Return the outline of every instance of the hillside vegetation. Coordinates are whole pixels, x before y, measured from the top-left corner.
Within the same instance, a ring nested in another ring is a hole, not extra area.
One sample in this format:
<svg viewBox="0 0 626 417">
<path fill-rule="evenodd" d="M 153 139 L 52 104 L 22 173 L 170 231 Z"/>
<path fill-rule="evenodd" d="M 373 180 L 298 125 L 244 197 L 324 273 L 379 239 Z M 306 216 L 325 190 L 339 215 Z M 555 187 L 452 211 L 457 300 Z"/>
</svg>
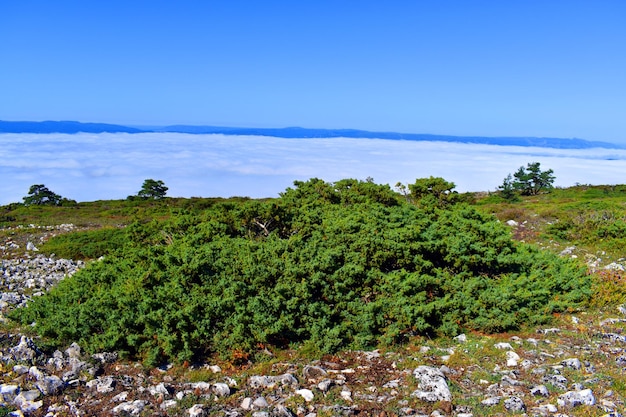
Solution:
<svg viewBox="0 0 626 417">
<path fill-rule="evenodd" d="M 576 187 L 525 198 L 511 204 L 494 195 L 419 196 L 403 195 L 369 181 L 343 180 L 332 184 L 314 179 L 296 183 L 276 199 L 165 199 L 158 201 L 104 201 L 65 207 L 5 206 L 0 212 L 5 234 L 20 234 L 14 225 L 73 223 L 83 230 L 51 237 L 39 250 L 59 256 L 94 260 L 88 267 L 60 283 L 58 287 L 33 301 L 26 310 L 15 311 L 12 317 L 24 324 L 37 323 L 33 329 L 58 346 L 76 341 L 89 351 L 115 350 L 153 364 L 164 360 L 187 361 L 218 353 L 230 358 L 250 357 L 260 350 L 294 347 L 318 353 L 402 343 L 417 335 L 454 336 L 462 332 L 501 332 L 550 321 L 552 314 L 601 304 L 623 302 L 624 291 L 621 272 L 588 274 L 589 257 L 617 260 L 622 256 L 626 187 Z M 566 247 L 581 256 L 557 256 Z M 507 220 L 516 220 L 517 226 L 507 226 Z"/>
</svg>

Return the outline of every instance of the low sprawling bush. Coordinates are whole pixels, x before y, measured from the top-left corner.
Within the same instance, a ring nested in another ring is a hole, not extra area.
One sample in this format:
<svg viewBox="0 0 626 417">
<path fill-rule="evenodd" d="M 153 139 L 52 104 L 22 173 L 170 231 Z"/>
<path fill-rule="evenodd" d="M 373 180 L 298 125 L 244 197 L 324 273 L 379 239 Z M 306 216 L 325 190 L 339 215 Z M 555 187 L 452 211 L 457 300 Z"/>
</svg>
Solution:
<svg viewBox="0 0 626 417">
<path fill-rule="evenodd" d="M 214 353 L 251 352 L 260 345 L 282 347 L 302 345 L 323 353 L 345 348 L 367 348 L 382 343 L 400 343 L 412 335 L 454 335 L 464 330 L 493 332 L 517 329 L 522 325 L 546 322 L 552 313 L 576 307 L 589 297 L 591 282 L 582 267 L 544 251 L 511 240 L 509 231 L 493 217 L 480 213 L 464 203 L 432 207 L 410 204 L 386 186 L 353 180 L 330 183 L 314 179 L 286 190 L 277 200 L 216 203 L 202 214 L 177 215 L 166 221 L 135 223 L 124 229 L 124 237 L 116 241 L 117 250 L 64 281 L 47 294 L 34 300 L 26 309 L 12 315 L 25 323 L 36 322 L 35 330 L 59 344 L 77 341 L 88 350 L 116 350 L 154 363 L 163 360 L 187 360 Z"/>
<path fill-rule="evenodd" d="M 81 231 L 70 234 L 60 234 L 49 239 L 40 249 L 47 253 L 53 253 L 59 257 L 73 259 L 91 259 L 110 254 L 126 244 L 126 232 L 118 228 L 107 227 L 94 230 Z"/>
</svg>

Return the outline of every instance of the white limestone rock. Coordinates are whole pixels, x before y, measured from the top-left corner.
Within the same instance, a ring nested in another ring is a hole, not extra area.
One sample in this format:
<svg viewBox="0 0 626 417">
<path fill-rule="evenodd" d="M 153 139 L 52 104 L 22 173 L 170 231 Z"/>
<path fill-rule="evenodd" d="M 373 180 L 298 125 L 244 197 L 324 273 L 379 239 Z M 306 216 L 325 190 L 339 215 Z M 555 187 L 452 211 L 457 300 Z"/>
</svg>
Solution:
<svg viewBox="0 0 626 417">
<path fill-rule="evenodd" d="M 411 395 L 427 402 L 450 401 L 453 399 L 444 374 L 438 369 L 423 365 L 416 368 L 413 372 L 413 374 L 418 381 L 418 389 L 414 391 Z"/>
</svg>

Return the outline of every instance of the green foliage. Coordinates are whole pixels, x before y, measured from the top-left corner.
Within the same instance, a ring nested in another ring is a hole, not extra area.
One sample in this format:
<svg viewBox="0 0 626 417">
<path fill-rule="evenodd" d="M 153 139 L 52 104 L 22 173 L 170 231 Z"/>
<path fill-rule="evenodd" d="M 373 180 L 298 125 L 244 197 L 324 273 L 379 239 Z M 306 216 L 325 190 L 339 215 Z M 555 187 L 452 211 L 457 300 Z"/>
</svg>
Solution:
<svg viewBox="0 0 626 417">
<path fill-rule="evenodd" d="M 553 175 L 553 170 L 549 169 L 545 171 L 541 171 L 539 162 L 527 163 L 526 168 L 520 167 L 513 175 L 514 179 L 511 184 L 514 189 L 524 195 L 536 195 L 545 190 L 552 189 L 555 178 Z"/>
<path fill-rule="evenodd" d="M 64 204 L 68 205 L 71 204 L 75 204 L 75 202 L 64 198 L 48 189 L 45 185 L 41 184 L 35 184 L 30 187 L 27 196 L 23 198 L 25 205 L 47 205 L 58 206 Z"/>
<path fill-rule="evenodd" d="M 623 304 L 626 300 L 626 274 L 624 271 L 614 270 L 603 270 L 598 272 L 592 289 L 593 291 L 593 296 L 591 300 L 591 304 L 596 307 L 603 308 Z"/>
<path fill-rule="evenodd" d="M 626 213 L 622 199 L 597 201 L 580 201 L 564 204 L 561 208 L 559 218 L 546 227 L 546 237 L 562 241 L 567 241 L 571 245 L 593 248 L 597 251 L 609 252 L 619 259 L 623 257 L 623 249 L 626 243 Z"/>
<path fill-rule="evenodd" d="M 105 226 L 116 227 L 144 219 L 163 219 L 177 216 L 183 213 L 198 213 L 224 203 L 236 204 L 251 200 L 247 197 L 217 198 L 201 198 L 195 197 L 190 199 L 176 198 L 166 198 L 158 200 L 131 199 L 82 202 L 70 205 L 53 206 L 45 205 L 26 205 L 19 203 L 14 203 L 0 207 L 0 214 L 4 219 L 4 224 L 9 226 L 34 224 L 43 225 L 54 225 L 71 223 L 81 227 Z"/>
<path fill-rule="evenodd" d="M 513 330 L 524 324 L 546 322 L 553 312 L 577 307 L 589 297 L 590 279 L 578 265 L 511 240 L 508 229 L 495 219 L 463 203 L 450 205 L 451 182 L 433 192 L 436 204 L 410 204 L 388 187 L 368 181 L 344 180 L 332 184 L 316 179 L 296 183 L 274 200 L 227 201 L 209 206 L 204 212 L 178 214 L 167 219 L 133 222 L 121 235 L 116 231 L 100 231 L 99 239 L 117 243 L 97 249 L 110 255 L 61 282 L 54 290 L 33 300 L 27 308 L 11 316 L 23 323 L 36 322 L 35 330 L 59 344 L 77 341 L 88 350 L 117 350 L 153 363 L 163 360 L 187 360 L 214 353 L 253 352 L 258 345 L 283 347 L 299 345 L 316 352 L 332 352 L 345 348 L 368 348 L 378 344 L 402 342 L 412 335 L 453 335 L 465 328 L 491 332 Z"/>
<path fill-rule="evenodd" d="M 626 185 L 578 185 L 570 188 L 554 188 L 548 193 L 544 193 L 534 196 L 520 196 L 519 201 L 514 204 L 505 204 L 502 200 L 485 197 L 477 199 L 475 206 L 483 211 L 494 214 L 502 221 L 515 220 L 522 226 L 515 228 L 517 238 L 530 242 L 540 243 L 545 247 L 553 247 L 558 253 L 567 246 L 576 246 L 577 255 L 589 257 L 601 257 L 603 264 L 622 261 L 625 256 L 624 249 L 626 245 L 626 207 L 623 202 L 626 195 Z"/>
<path fill-rule="evenodd" d="M 455 184 L 440 177 L 434 177 L 416 179 L 418 180 L 408 186 L 412 199 L 423 206 L 432 206 L 443 207 L 458 201 L 458 194 L 453 191 Z"/>
<path fill-rule="evenodd" d="M 112 253 L 127 243 L 126 235 L 126 231 L 118 228 L 112 228 L 111 227 L 94 230 L 77 232 L 72 234 L 63 234 L 52 237 L 45 244 L 40 247 L 40 250 L 45 253 L 54 253 L 56 256 L 69 259 L 92 259 Z"/>
<path fill-rule="evenodd" d="M 137 197 L 141 199 L 149 199 L 156 200 L 161 199 L 165 197 L 168 189 L 165 185 L 163 181 L 160 180 L 146 179 L 142 185 L 142 189 L 138 192 Z"/>
<path fill-rule="evenodd" d="M 0 405 L 0 417 L 8 416 L 12 414 L 15 410 L 15 407 L 2 405 L 1 407 Z"/>
<path fill-rule="evenodd" d="M 502 185 L 498 187 L 500 196 L 506 200 L 512 202 L 518 201 L 519 199 L 518 195 L 517 195 L 513 180 L 510 173 L 503 181 Z"/>
</svg>

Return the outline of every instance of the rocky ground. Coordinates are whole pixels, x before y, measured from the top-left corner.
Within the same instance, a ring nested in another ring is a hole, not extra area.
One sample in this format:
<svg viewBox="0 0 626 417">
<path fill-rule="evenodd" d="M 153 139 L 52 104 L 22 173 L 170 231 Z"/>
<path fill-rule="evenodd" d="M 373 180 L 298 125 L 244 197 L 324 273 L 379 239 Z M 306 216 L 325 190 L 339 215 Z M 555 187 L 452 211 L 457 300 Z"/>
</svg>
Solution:
<svg viewBox="0 0 626 417">
<path fill-rule="evenodd" d="M 76 343 L 54 352 L 45 351 L 39 341 L 17 333 L 5 324 L 0 339 L 0 415 L 67 416 L 308 416 L 485 416 L 514 414 L 532 416 L 625 416 L 626 376 L 626 308 L 620 307 L 594 313 L 580 312 L 555 318 L 554 326 L 516 334 L 492 335 L 467 334 L 448 340 L 418 339 L 408 346 L 392 351 L 348 352 L 307 361 L 294 352 L 266 352 L 266 359 L 256 364 L 219 362 L 148 369 L 140 364 L 120 360 L 113 351 L 88 356 Z M 32 248 L 21 256 L 4 259 L 0 270 L 0 307 L 3 313 L 23 305 L 81 267 L 82 263 L 42 256 Z"/>
</svg>

